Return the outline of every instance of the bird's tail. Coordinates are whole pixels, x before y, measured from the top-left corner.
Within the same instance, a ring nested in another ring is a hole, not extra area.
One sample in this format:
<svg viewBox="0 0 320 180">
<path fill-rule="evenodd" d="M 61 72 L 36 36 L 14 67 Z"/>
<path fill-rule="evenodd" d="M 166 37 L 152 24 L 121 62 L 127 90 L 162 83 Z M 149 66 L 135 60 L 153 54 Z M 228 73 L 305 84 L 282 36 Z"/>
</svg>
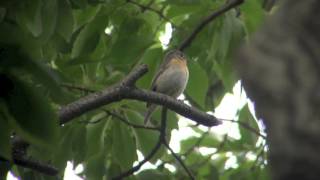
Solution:
<svg viewBox="0 0 320 180">
<path fill-rule="evenodd" d="M 147 125 L 149 122 L 150 118 L 152 114 L 155 110 L 157 106 L 154 104 L 150 104 L 149 106 L 148 104 L 148 109 L 145 115 L 144 124 L 145 125 Z"/>
</svg>

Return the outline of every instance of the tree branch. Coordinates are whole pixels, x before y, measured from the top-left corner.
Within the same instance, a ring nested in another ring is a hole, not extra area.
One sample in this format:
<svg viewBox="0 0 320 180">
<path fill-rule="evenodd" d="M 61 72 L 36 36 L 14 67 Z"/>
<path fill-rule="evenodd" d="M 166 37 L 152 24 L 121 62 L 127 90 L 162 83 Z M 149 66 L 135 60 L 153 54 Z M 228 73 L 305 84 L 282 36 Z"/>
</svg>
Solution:
<svg viewBox="0 0 320 180">
<path fill-rule="evenodd" d="M 113 116 L 122 122 L 134 128 L 140 129 L 144 129 L 151 130 L 160 131 L 160 128 L 155 127 L 151 127 L 142 125 L 134 124 L 130 122 L 125 118 L 118 114 L 108 110 L 104 110 L 107 114 Z"/>
<path fill-rule="evenodd" d="M 219 118 L 219 120 L 223 121 L 227 121 L 232 123 L 236 123 L 243 127 L 244 128 L 261 137 L 264 139 L 266 139 L 266 136 L 260 133 L 259 131 L 248 124 L 244 122 L 238 121 L 231 119 L 223 119 Z"/>
<path fill-rule="evenodd" d="M 32 159 L 28 158 L 18 155 L 13 155 L 12 160 L 14 164 L 19 166 L 31 169 L 39 172 L 45 174 L 52 176 L 54 176 L 58 174 L 58 169 L 50 165 L 42 163 L 43 162 L 36 161 Z M 0 161 L 4 161 L 5 162 L 10 163 L 10 161 L 4 158 L 0 157 Z"/>
<path fill-rule="evenodd" d="M 167 95 L 155 92 L 139 89 L 134 86 L 134 82 L 147 72 L 147 65 L 141 65 L 136 69 L 131 72 L 122 82 L 118 84 L 108 88 L 100 92 L 97 92 L 84 97 L 61 108 L 59 112 L 60 124 L 64 124 L 68 122 L 74 118 L 79 116 L 90 110 L 96 109 L 101 106 L 120 101 L 124 99 L 130 99 L 148 102 L 164 106 L 174 111 L 183 116 L 200 124 L 207 126 L 215 126 L 221 124 L 221 122 L 211 115 L 196 109 L 185 104 Z"/>
<path fill-rule="evenodd" d="M 210 15 L 205 18 L 195 27 L 193 31 L 180 45 L 178 49 L 182 51 L 190 45 L 191 43 L 202 29 L 209 23 L 221 15 L 234 7 L 235 7 L 243 3 L 245 1 L 243 0 L 230 0 L 228 3 L 222 6 L 217 10 Z"/>
</svg>

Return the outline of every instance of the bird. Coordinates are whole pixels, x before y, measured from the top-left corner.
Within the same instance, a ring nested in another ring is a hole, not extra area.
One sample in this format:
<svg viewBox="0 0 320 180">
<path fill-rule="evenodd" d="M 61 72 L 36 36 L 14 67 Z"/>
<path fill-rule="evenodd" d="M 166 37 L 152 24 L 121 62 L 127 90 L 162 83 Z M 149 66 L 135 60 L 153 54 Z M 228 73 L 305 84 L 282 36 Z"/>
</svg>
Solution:
<svg viewBox="0 0 320 180">
<path fill-rule="evenodd" d="M 170 96 L 176 98 L 181 94 L 182 94 L 186 87 L 188 81 L 189 75 L 189 71 L 187 65 L 187 59 L 185 55 L 182 51 L 174 49 L 168 52 L 164 57 L 163 61 L 153 79 L 151 85 L 151 91 L 162 93 Z M 147 111 L 145 115 L 144 124 L 147 125 L 152 114 L 156 109 L 157 105 L 149 103 L 147 103 Z"/>
</svg>

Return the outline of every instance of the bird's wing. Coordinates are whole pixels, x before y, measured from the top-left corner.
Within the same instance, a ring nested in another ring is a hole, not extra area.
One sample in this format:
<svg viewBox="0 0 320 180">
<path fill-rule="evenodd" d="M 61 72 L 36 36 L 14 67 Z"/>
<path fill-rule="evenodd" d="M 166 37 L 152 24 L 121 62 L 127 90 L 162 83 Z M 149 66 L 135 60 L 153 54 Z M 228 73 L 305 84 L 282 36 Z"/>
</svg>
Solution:
<svg viewBox="0 0 320 180">
<path fill-rule="evenodd" d="M 166 61 L 160 65 L 159 70 L 154 77 L 151 84 L 151 90 L 153 91 L 157 91 L 157 88 L 156 83 L 161 74 L 167 69 L 168 64 Z M 147 107 L 151 106 L 150 105 L 150 103 L 147 103 Z"/>
</svg>

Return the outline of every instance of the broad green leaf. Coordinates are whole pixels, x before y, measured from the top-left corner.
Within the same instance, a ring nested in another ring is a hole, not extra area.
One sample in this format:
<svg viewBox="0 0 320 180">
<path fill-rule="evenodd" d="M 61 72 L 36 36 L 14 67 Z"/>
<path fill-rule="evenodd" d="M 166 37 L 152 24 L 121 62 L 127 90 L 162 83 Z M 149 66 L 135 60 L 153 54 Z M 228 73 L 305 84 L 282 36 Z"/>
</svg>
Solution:
<svg viewBox="0 0 320 180">
<path fill-rule="evenodd" d="M 90 179 L 91 180 L 101 180 L 103 176 L 105 173 L 105 165 L 104 167 L 105 160 L 105 156 L 103 152 L 100 152 L 90 157 L 86 162 L 84 166 L 85 166 L 85 170 L 86 178 Z"/>
<path fill-rule="evenodd" d="M 152 179 L 157 180 L 169 180 L 173 178 L 170 178 L 167 174 L 161 173 L 163 172 L 153 169 L 147 169 L 149 170 L 145 170 L 141 172 L 137 175 L 139 179 L 140 180 L 148 180 Z"/>
<path fill-rule="evenodd" d="M 82 9 L 78 9 L 74 10 L 74 17 L 76 22 L 75 29 L 77 29 L 86 24 L 90 22 L 95 18 L 101 7 L 102 6 L 87 6 L 86 8 Z"/>
<path fill-rule="evenodd" d="M 105 164 L 108 164 L 107 168 L 107 172 L 106 174 L 108 178 L 106 179 L 111 179 L 119 175 L 122 171 L 121 172 L 121 167 L 117 164 L 111 161 L 110 161 Z"/>
<path fill-rule="evenodd" d="M 244 4 L 240 6 L 241 10 L 241 16 L 244 21 L 248 31 L 251 34 L 256 31 L 256 30 L 263 21 L 264 15 L 263 8 L 262 8 L 260 0 L 246 0 Z"/>
<path fill-rule="evenodd" d="M 96 123 L 88 124 L 86 127 L 87 135 L 86 139 L 87 143 L 87 152 L 86 154 L 87 158 L 96 154 L 97 154 L 103 150 L 104 142 L 104 128 L 106 123 L 106 119 L 99 119 L 97 120 L 93 120 L 90 122 L 94 122 L 99 121 Z"/>
<path fill-rule="evenodd" d="M 157 143 L 159 139 L 159 132 L 150 130 L 137 128 L 133 128 L 134 135 L 136 140 L 137 149 L 139 149 L 144 156 L 146 156 L 150 153 Z M 138 113 L 137 112 L 128 110 L 126 113 L 127 117 L 130 122 L 138 125 L 142 125 L 145 118 Z M 159 158 L 162 154 L 160 151 L 162 150 L 163 152 L 163 149 L 159 149 L 158 153 L 156 155 L 153 159 L 155 159 Z"/>
<path fill-rule="evenodd" d="M 259 132 L 259 127 L 256 120 L 254 118 L 251 113 L 247 103 L 247 105 L 242 108 L 239 114 L 239 121 L 246 124 L 254 129 Z M 241 133 L 241 138 L 245 144 L 250 145 L 255 148 L 256 142 L 258 140 L 258 136 L 254 133 L 247 129 L 242 126 L 239 125 L 240 135 Z"/>
<path fill-rule="evenodd" d="M 77 8 L 84 9 L 87 5 L 87 0 L 70 0 L 70 1 L 72 5 L 72 7 L 76 9 Z"/>
<path fill-rule="evenodd" d="M 8 45 L 16 47 L 16 51 L 21 52 L 22 52 L 30 57 L 30 58 L 35 59 L 41 59 L 42 57 L 42 48 L 39 40 L 33 37 L 31 33 L 21 27 L 17 24 L 8 23 L 7 21 L 3 21 L 0 25 L 1 32 L 0 35 L 0 43 L 1 48 L 5 48 L 3 47 Z M 2 59 L 3 61 L 8 59 Z M 3 56 L 2 53 L 1 56 Z M 4 52 L 6 51 L 1 51 Z"/>
<path fill-rule="evenodd" d="M 83 124 L 76 124 L 78 125 L 73 124 L 74 126 L 72 134 L 72 148 L 74 164 L 76 165 L 80 163 L 84 160 L 86 156 L 87 146 L 86 135 L 87 137 L 87 130 L 85 125 Z"/>
<path fill-rule="evenodd" d="M 188 66 L 189 70 L 189 78 L 187 86 L 186 91 L 190 97 L 191 96 L 199 105 L 201 105 L 203 108 L 205 104 L 205 99 L 208 88 L 208 78 L 206 73 L 201 67 L 198 63 L 197 61 L 193 61 L 189 60 Z"/>
<path fill-rule="evenodd" d="M 163 51 L 161 47 L 155 46 L 153 46 L 146 50 L 146 51 L 143 55 L 140 61 L 140 63 L 149 65 L 148 66 L 148 73 L 141 78 L 137 81 L 137 86 L 141 88 L 150 89 L 152 80 L 157 70 L 157 67 L 161 64 L 163 56 Z"/>
<path fill-rule="evenodd" d="M 52 147 L 56 144 L 57 137 L 59 133 L 59 128 L 57 115 L 53 111 L 48 102 L 41 92 L 38 92 L 36 88 L 32 88 L 29 84 L 23 82 L 19 79 L 11 75 L 11 79 L 14 85 L 14 88 L 5 99 L 10 113 L 13 117 L 10 122 L 17 133 L 30 142 L 39 145 L 43 146 Z"/>
<path fill-rule="evenodd" d="M 60 28 L 61 27 L 56 27 L 57 22 L 58 10 L 58 0 L 45 0 L 45 4 L 44 2 L 42 9 L 42 16 L 43 32 L 40 38 L 41 38 L 43 42 L 47 42 L 48 39 L 51 38 L 51 37 L 55 31 L 56 28 Z"/>
<path fill-rule="evenodd" d="M 228 92 L 232 92 L 233 87 L 237 80 L 237 78 L 234 72 L 235 72 L 233 65 L 233 63 L 231 59 L 227 59 L 223 62 L 219 63 L 214 63 L 214 69 L 217 74 L 219 78 L 220 79 L 221 79 L 224 86 Z"/>
<path fill-rule="evenodd" d="M 75 41 L 73 46 L 72 53 L 72 58 L 77 58 L 77 57 L 91 53 L 97 47 L 99 40 L 101 34 L 104 33 L 104 30 L 108 22 L 108 20 L 106 16 L 97 16 L 94 20 L 87 24 L 81 31 Z"/>
<path fill-rule="evenodd" d="M 73 126 L 72 128 L 70 123 L 69 125 L 68 125 L 61 127 L 61 132 L 59 138 L 59 144 L 58 144 L 53 156 L 53 165 L 59 169 L 65 169 L 67 161 L 70 160 L 71 160 L 73 154 L 72 147 L 73 138 L 72 137 L 72 132 Z"/>
<path fill-rule="evenodd" d="M 43 30 L 41 8 L 43 4 L 42 0 L 32 0 L 28 1 L 24 1 L 22 2 L 18 5 L 20 10 L 18 11 L 17 16 L 17 20 L 21 26 L 25 26 L 32 34 L 34 37 L 38 37 L 42 34 Z"/>
<path fill-rule="evenodd" d="M 167 11 L 167 16 L 170 18 L 174 18 L 178 16 L 184 16 L 186 14 L 192 13 L 200 10 L 201 9 L 200 4 L 191 4 L 193 5 L 189 4 L 187 6 L 184 2 L 183 4 L 175 5 L 170 5 Z"/>
<path fill-rule="evenodd" d="M 72 12 L 72 10 L 70 4 L 68 0 L 58 0 L 58 12 L 57 27 L 56 29 L 58 34 L 62 36 L 67 42 L 69 42 L 72 34 L 73 32 L 74 22 L 74 18 Z"/>
<path fill-rule="evenodd" d="M 53 100 L 63 101 L 64 96 L 58 82 L 59 82 L 58 78 L 54 71 L 48 66 L 39 61 L 34 60 L 30 58 L 27 54 L 23 53 L 20 49 L 10 45 L 4 44 L 0 44 L 0 48 L 3 48 L 3 52 L 0 56 L 0 57 L 4 59 L 0 62 L 0 65 L 4 68 L 8 69 L 12 69 L 20 73 L 22 72 L 20 71 L 33 75 L 33 80 L 35 80 L 35 82 L 39 83 L 45 86 L 45 89 L 49 91 L 50 95 L 55 99 Z"/>
<path fill-rule="evenodd" d="M 131 133 L 131 130 L 129 130 L 128 126 L 123 124 L 116 119 L 113 119 L 112 134 L 113 141 L 112 147 L 112 151 L 113 157 L 116 161 L 121 167 L 122 170 L 126 170 L 132 167 L 134 161 L 137 160 L 136 148 L 134 140 L 134 138 Z"/>
<path fill-rule="evenodd" d="M 213 165 L 211 164 L 206 165 L 208 166 L 202 166 L 202 168 L 201 168 L 197 171 L 199 175 L 198 177 L 197 175 L 197 179 L 206 179 L 215 180 L 219 180 L 219 169 Z"/>
<path fill-rule="evenodd" d="M 204 136 L 199 145 L 199 147 L 217 148 L 223 140 L 222 137 L 215 136 L 214 134 L 208 134 Z M 191 148 L 195 146 L 199 139 L 199 137 L 190 137 L 190 138 L 183 140 L 180 143 L 181 148 L 182 152 L 186 152 L 187 151 Z"/>
<path fill-rule="evenodd" d="M 147 24 L 145 20 L 140 18 L 135 18 L 129 17 L 124 20 L 121 24 L 119 28 L 118 35 L 113 44 L 110 52 L 111 52 L 109 56 L 112 64 L 119 66 L 119 65 L 126 66 L 133 64 L 139 60 L 144 51 L 150 47 L 154 42 L 152 34 L 152 29 L 149 24 Z M 134 36 L 130 36 L 129 34 L 134 34 Z"/>
<path fill-rule="evenodd" d="M 62 102 L 64 101 L 66 97 L 63 92 L 59 84 L 60 81 L 56 73 L 48 66 L 38 61 L 34 61 L 30 59 L 26 59 L 22 62 L 24 63 L 23 67 L 28 73 L 32 74 L 35 80 L 43 85 L 47 91 L 48 91 L 55 101 Z"/>
</svg>

